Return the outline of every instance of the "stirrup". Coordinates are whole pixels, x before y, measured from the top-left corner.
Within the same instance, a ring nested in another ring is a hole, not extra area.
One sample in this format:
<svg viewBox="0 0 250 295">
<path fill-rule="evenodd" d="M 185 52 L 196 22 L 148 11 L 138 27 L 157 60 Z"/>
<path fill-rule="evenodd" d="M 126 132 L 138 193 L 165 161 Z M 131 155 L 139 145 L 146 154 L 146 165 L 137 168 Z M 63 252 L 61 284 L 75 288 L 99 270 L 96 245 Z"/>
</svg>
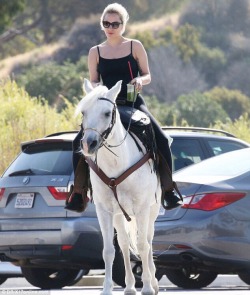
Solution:
<svg viewBox="0 0 250 295">
<path fill-rule="evenodd" d="M 162 198 L 162 205 L 165 210 L 171 210 L 178 207 L 182 205 L 181 200 L 175 193 L 174 191 L 171 191 L 163 193 Z"/>
<path fill-rule="evenodd" d="M 71 186 L 70 192 L 65 204 L 65 209 L 73 211 L 80 213 L 85 211 L 86 208 L 89 201 L 89 199 L 87 195 L 87 190 L 84 188 L 83 187 L 82 193 L 75 192 L 73 186 Z"/>
</svg>

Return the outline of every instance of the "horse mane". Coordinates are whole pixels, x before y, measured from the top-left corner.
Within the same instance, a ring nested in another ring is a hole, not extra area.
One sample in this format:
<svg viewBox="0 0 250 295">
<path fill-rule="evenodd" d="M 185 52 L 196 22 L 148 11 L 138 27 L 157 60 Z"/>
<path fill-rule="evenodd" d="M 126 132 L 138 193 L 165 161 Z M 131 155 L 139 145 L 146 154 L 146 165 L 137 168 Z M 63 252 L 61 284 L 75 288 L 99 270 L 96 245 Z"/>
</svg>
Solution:
<svg viewBox="0 0 250 295">
<path fill-rule="evenodd" d="M 106 86 L 100 85 L 96 87 L 90 92 L 86 94 L 81 100 L 78 104 L 76 108 L 75 115 L 76 116 L 83 111 L 84 108 L 87 104 L 89 107 L 93 106 L 97 99 L 101 97 L 106 97 L 107 91 L 108 93 L 108 89 Z"/>
</svg>

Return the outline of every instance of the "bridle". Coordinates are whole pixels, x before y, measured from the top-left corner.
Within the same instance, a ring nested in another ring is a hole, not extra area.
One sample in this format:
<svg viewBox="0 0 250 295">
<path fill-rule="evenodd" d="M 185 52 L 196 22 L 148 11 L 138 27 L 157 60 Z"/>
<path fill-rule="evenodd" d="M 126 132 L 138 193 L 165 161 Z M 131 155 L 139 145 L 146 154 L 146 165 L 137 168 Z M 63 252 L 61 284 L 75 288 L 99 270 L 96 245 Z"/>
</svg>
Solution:
<svg viewBox="0 0 250 295">
<path fill-rule="evenodd" d="M 116 145 L 109 145 L 106 141 L 112 130 L 116 122 L 116 111 L 117 107 L 116 103 L 115 103 L 109 99 L 104 97 L 101 97 L 97 100 L 107 101 L 111 103 L 113 105 L 112 116 L 109 127 L 101 133 L 96 129 L 94 128 L 87 128 L 83 129 L 83 133 L 85 133 L 86 130 L 90 130 L 94 131 L 98 133 L 102 139 L 102 142 L 99 147 L 105 146 L 103 147 L 107 148 L 112 154 L 117 155 L 109 148 L 117 147 L 121 145 L 125 140 L 129 131 L 130 126 L 131 122 L 131 118 L 127 128 L 126 133 L 124 137 L 120 143 Z"/>
</svg>

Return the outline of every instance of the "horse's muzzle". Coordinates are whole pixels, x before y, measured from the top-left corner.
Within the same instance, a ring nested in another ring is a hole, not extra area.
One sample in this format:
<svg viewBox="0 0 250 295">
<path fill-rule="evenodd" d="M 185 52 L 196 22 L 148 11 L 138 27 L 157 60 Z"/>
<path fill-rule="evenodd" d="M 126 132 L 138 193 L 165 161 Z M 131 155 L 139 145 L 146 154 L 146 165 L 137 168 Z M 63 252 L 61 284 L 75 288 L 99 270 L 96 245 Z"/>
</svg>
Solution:
<svg viewBox="0 0 250 295">
<path fill-rule="evenodd" d="M 99 147 L 99 143 L 100 141 L 97 135 L 95 134 L 89 134 L 88 136 L 84 135 L 81 141 L 81 145 L 83 153 L 86 156 L 93 156 L 91 155 L 95 154 Z"/>
</svg>

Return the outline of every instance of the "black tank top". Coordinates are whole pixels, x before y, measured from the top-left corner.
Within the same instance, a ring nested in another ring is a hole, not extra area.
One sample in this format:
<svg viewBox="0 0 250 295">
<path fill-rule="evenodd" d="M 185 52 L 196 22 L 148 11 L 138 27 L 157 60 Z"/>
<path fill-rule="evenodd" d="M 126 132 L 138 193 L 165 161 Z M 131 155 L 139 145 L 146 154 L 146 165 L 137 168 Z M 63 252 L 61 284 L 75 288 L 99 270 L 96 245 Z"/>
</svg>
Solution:
<svg viewBox="0 0 250 295">
<path fill-rule="evenodd" d="M 132 40 L 131 43 L 131 53 L 127 56 L 115 59 L 108 59 L 100 57 L 100 51 L 98 46 L 97 46 L 99 57 L 99 63 L 97 69 L 103 83 L 109 89 L 115 85 L 119 80 L 123 80 L 120 93 L 118 95 L 118 99 L 126 99 L 127 95 L 127 84 L 132 80 L 129 68 L 129 61 L 132 69 L 133 78 L 137 77 L 139 73 L 139 67 L 137 62 L 133 56 L 132 51 Z"/>
</svg>

